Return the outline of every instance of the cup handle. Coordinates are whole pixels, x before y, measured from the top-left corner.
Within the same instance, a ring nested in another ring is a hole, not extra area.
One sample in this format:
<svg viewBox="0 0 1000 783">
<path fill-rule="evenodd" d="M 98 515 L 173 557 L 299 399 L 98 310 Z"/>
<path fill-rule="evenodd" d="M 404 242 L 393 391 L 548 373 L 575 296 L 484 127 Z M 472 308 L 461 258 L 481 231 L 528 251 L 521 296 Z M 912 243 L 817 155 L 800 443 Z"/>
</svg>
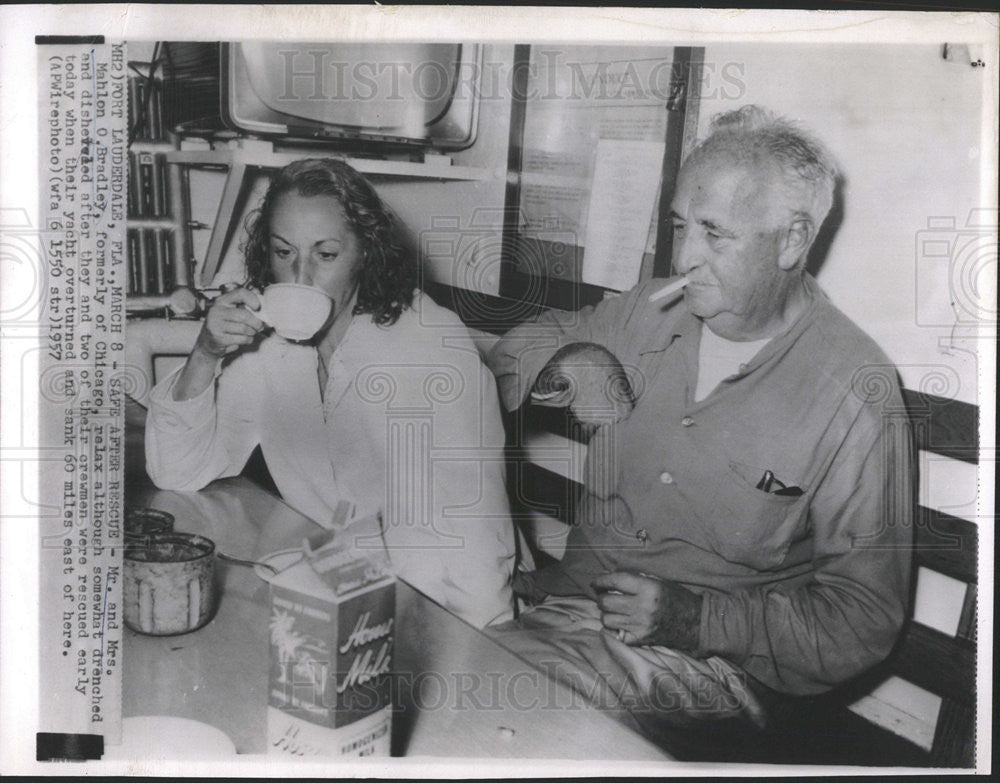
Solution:
<svg viewBox="0 0 1000 783">
<path fill-rule="evenodd" d="M 274 326 L 266 313 L 263 297 L 263 292 L 255 287 L 249 286 L 245 286 L 257 295 L 259 303 L 259 309 L 255 311 L 251 309 L 244 304 L 237 305 L 242 307 L 252 313 L 268 326 Z M 220 289 L 224 293 L 229 292 L 226 290 L 233 290 L 241 286 L 234 284 L 224 284 Z"/>
<path fill-rule="evenodd" d="M 271 320 L 266 311 L 262 296 L 258 294 L 260 305 L 259 309 L 255 311 L 251 310 L 252 313 L 260 320 L 268 326 L 272 326 Z"/>
</svg>

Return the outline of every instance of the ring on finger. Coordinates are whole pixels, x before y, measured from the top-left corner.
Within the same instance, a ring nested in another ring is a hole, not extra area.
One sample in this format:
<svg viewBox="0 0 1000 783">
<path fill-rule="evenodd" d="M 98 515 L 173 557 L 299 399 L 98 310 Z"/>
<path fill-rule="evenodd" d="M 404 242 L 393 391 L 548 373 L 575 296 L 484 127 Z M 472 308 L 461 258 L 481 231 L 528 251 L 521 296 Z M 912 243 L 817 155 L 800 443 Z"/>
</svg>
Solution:
<svg viewBox="0 0 1000 783">
<path fill-rule="evenodd" d="M 617 637 L 618 641 L 623 642 L 624 642 L 625 638 L 625 631 L 622 627 L 617 630 Z"/>
</svg>

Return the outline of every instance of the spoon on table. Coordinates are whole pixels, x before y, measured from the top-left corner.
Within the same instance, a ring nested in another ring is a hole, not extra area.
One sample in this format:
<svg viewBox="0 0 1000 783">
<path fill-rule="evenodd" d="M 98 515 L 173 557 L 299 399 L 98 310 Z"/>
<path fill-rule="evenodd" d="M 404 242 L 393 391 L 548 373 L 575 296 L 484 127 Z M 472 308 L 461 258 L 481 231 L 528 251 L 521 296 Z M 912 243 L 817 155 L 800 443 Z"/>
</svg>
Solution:
<svg viewBox="0 0 1000 783">
<path fill-rule="evenodd" d="M 269 570 L 276 576 L 279 572 L 275 567 L 267 563 L 257 561 L 240 559 L 221 552 L 217 552 L 218 557 L 223 560 L 232 563 L 251 567 L 258 566 Z"/>
</svg>

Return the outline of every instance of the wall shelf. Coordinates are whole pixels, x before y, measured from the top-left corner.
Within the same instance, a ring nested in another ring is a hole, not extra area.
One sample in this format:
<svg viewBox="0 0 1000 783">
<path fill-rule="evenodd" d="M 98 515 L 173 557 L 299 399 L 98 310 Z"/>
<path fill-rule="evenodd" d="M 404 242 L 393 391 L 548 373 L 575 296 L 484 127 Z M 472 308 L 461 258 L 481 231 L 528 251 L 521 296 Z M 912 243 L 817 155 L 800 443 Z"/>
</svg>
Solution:
<svg viewBox="0 0 1000 783">
<path fill-rule="evenodd" d="M 303 158 L 316 157 L 336 158 L 345 162 L 361 173 L 371 177 L 404 178 L 473 181 L 481 181 L 494 178 L 494 172 L 485 168 L 450 165 L 447 158 L 439 162 L 420 162 L 362 158 L 312 151 L 296 152 L 238 148 L 234 149 L 200 150 L 173 150 L 166 153 L 167 162 L 194 167 L 231 167 L 235 165 L 265 169 L 278 169 Z"/>
<path fill-rule="evenodd" d="M 342 160 L 369 178 L 453 181 L 485 181 L 497 176 L 491 169 L 450 165 L 449 159 L 442 156 L 442 161 L 422 162 L 402 161 L 352 157 L 315 151 L 276 151 L 270 143 L 251 140 L 239 142 L 239 146 L 212 150 L 175 150 L 164 153 L 167 163 L 175 166 L 201 168 L 226 168 L 228 172 L 219 209 L 213 228 L 200 279 L 201 286 L 209 286 L 221 264 L 225 248 L 235 230 L 247 192 L 248 175 L 254 170 L 275 170 L 301 159 L 313 157 L 326 157 Z"/>
</svg>

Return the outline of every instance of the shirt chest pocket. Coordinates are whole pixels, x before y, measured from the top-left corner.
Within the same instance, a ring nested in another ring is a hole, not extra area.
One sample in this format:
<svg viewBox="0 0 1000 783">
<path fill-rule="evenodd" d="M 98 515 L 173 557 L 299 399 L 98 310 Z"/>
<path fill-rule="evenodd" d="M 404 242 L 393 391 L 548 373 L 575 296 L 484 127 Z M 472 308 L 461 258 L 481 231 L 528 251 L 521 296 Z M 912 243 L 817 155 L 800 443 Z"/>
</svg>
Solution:
<svg viewBox="0 0 1000 783">
<path fill-rule="evenodd" d="M 713 489 L 712 518 L 707 521 L 707 535 L 711 549 L 728 561 L 760 570 L 777 569 L 784 560 L 791 544 L 807 536 L 808 495 L 779 495 L 759 489 L 749 483 L 745 466 L 731 462 L 724 479 Z"/>
</svg>

